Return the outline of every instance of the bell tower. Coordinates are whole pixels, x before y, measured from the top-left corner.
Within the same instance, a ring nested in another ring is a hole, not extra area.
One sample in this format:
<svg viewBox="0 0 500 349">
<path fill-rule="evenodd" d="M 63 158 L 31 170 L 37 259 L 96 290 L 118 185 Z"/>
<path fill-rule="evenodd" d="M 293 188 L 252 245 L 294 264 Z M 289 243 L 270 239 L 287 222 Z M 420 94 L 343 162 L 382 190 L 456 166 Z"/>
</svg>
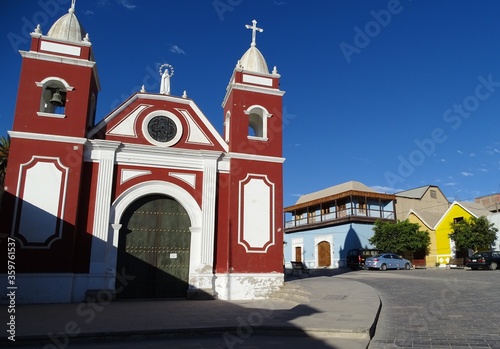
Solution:
<svg viewBox="0 0 500 349">
<path fill-rule="evenodd" d="M 31 45 L 29 51 L 20 51 L 22 61 L 19 86 L 12 131 L 9 131 L 11 143 L 5 188 L 12 198 L 13 218 L 8 228 L 11 237 L 18 242 L 20 255 L 18 268 L 20 272 L 85 272 L 89 262 L 79 262 L 74 256 L 75 245 L 83 255 L 84 245 L 79 237 L 77 223 L 82 178 L 84 146 L 88 130 L 94 123 L 99 81 L 89 36 L 80 24 L 75 14 L 75 0 L 73 0 L 68 13 L 59 18 L 45 35 L 39 25 L 31 34 Z M 31 258 L 21 258 L 24 250 Z"/>
<path fill-rule="evenodd" d="M 75 4 L 74 0 L 67 14 L 58 19 L 45 36 L 38 25 L 31 34 L 32 39 L 30 51 L 20 51 L 22 58 L 22 64 L 13 131 L 76 137 L 85 137 L 88 129 L 93 126 L 98 92 L 100 88 L 91 44 L 88 35 L 80 24 L 75 15 Z"/>
<path fill-rule="evenodd" d="M 228 143 L 230 163 L 229 178 L 226 182 L 220 182 L 221 191 L 227 189 L 228 226 L 220 230 L 227 230 L 227 234 L 220 233 L 219 238 L 227 245 L 218 247 L 218 258 L 228 261 L 217 265 L 217 273 L 226 273 L 225 277 L 220 274 L 217 279 L 226 281 L 230 287 L 226 287 L 229 293 L 225 295 L 218 294 L 220 298 L 236 298 L 240 296 L 239 292 L 246 292 L 247 277 L 260 281 L 262 286 L 270 289 L 281 286 L 283 278 L 283 188 L 282 127 L 282 98 L 285 92 L 280 90 L 279 75 L 275 66 L 270 74 L 266 61 L 256 45 L 256 34 L 263 31 L 254 19 L 251 25 L 245 25 L 252 33 L 250 48 L 245 52 L 234 68 L 222 106 L 224 111 L 224 139 Z M 227 240 L 221 238 L 225 234 Z"/>
</svg>

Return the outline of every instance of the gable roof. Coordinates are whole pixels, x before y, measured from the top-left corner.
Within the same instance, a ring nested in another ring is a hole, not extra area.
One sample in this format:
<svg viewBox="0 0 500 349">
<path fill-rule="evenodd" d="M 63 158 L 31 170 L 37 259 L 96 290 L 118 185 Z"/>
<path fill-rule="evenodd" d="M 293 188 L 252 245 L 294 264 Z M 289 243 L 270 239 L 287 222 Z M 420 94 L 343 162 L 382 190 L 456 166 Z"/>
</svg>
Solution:
<svg viewBox="0 0 500 349">
<path fill-rule="evenodd" d="M 419 187 L 408 190 L 395 193 L 396 196 L 401 197 L 416 199 L 421 199 L 430 188 L 434 188 L 440 191 L 444 198 L 444 194 L 441 191 L 439 187 L 432 185 L 427 185 L 425 186 Z"/>
<path fill-rule="evenodd" d="M 216 130 L 207 118 L 198 107 L 193 100 L 180 97 L 174 97 L 169 95 L 146 93 L 136 93 L 114 110 L 89 131 L 88 138 L 101 137 L 106 138 L 110 137 L 114 140 L 118 140 L 127 143 L 141 143 L 147 145 L 151 145 L 151 141 L 146 139 L 147 137 L 144 131 L 144 120 L 146 115 L 154 115 L 164 113 L 170 117 L 181 120 L 186 132 L 181 132 L 185 143 L 177 143 L 175 147 L 201 148 L 200 149 L 228 151 L 228 145 Z M 182 124 L 179 125 L 182 131 Z"/>
<path fill-rule="evenodd" d="M 466 209 L 475 216 L 478 217 L 484 216 L 487 217 L 491 212 L 485 208 L 482 204 L 473 202 L 459 202 L 460 205 Z"/>
<path fill-rule="evenodd" d="M 434 229 L 436 225 L 440 220 L 442 216 L 442 215 L 424 211 L 418 211 L 411 209 L 410 210 L 407 215 L 407 219 L 411 214 L 413 214 L 419 218 L 421 222 L 425 224 L 429 229 L 434 230 Z"/>
<path fill-rule="evenodd" d="M 477 218 L 481 216 L 485 216 L 487 217 L 490 213 L 489 211 L 485 209 L 482 205 L 476 203 L 470 202 L 460 202 L 454 201 L 450 206 L 448 209 L 442 216 L 436 224 L 435 223 L 434 229 L 436 229 L 442 221 L 448 214 L 453 208 L 454 206 L 458 206 L 473 216 Z"/>
</svg>

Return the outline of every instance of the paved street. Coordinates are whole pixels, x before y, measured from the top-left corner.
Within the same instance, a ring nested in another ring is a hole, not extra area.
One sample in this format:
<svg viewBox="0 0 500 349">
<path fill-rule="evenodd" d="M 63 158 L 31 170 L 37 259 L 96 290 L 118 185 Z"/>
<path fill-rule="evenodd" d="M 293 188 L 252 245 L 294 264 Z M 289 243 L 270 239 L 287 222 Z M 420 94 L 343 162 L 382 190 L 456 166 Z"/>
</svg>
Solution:
<svg viewBox="0 0 500 349">
<path fill-rule="evenodd" d="M 281 332 L 273 333 L 271 325 L 266 332 L 258 326 L 237 328 L 239 332 L 233 335 L 228 332 L 200 334 L 192 338 L 163 338 L 144 336 L 107 338 L 107 341 L 61 341 L 56 345 L 25 344 L 17 348 L 94 348 L 148 348 L 221 349 L 233 348 L 246 349 L 263 348 L 284 349 L 292 347 L 296 349 L 327 348 L 331 349 L 354 348 L 382 349 L 391 348 L 454 349 L 471 349 L 500 348 L 500 298 L 498 290 L 500 283 L 500 271 L 473 271 L 461 269 L 432 269 L 423 270 L 379 271 L 316 270 L 311 272 L 311 278 L 288 277 L 288 283 L 313 291 L 313 285 L 318 292 L 325 291 L 348 295 L 354 287 L 374 292 L 380 297 L 382 305 L 374 336 L 371 340 L 335 337 L 294 336 Z M 312 316 L 331 327 L 334 321 L 349 324 L 350 311 L 368 309 L 363 299 L 358 297 L 359 302 L 342 311 L 342 319 L 335 319 L 335 311 L 329 310 L 322 314 L 314 313 L 305 313 L 300 316 L 292 315 L 298 309 L 304 309 L 304 305 L 299 305 L 284 314 L 295 320 Z M 329 300 L 339 311 L 343 302 L 329 296 Z M 202 311 L 202 305 L 210 306 L 211 303 L 188 303 Z M 95 319 L 111 323 L 104 312 Z M 315 302 L 308 303 L 308 309 L 314 309 Z M 225 309 L 229 310 L 236 305 L 226 304 Z M 281 314 L 281 310 L 275 309 L 275 315 Z"/>
<path fill-rule="evenodd" d="M 426 270 L 394 271 L 360 271 L 343 274 L 336 277 L 354 279 L 370 285 L 378 292 L 382 302 L 382 307 L 375 335 L 370 342 L 369 349 L 396 348 L 423 348 L 427 349 L 442 348 L 462 349 L 467 348 L 500 348 L 500 297 L 498 289 L 500 282 L 500 272 L 485 270 L 473 271 L 466 269 L 428 269 Z"/>
</svg>

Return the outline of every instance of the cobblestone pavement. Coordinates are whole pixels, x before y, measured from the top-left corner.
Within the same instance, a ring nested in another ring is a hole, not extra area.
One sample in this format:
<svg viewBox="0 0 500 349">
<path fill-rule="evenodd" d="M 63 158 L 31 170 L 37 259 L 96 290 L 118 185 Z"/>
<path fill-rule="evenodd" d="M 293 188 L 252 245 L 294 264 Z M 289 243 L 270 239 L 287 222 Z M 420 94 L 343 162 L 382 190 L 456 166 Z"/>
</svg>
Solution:
<svg viewBox="0 0 500 349">
<path fill-rule="evenodd" d="M 342 278 L 351 278 L 371 286 L 378 292 L 382 302 L 382 307 L 374 336 L 369 345 L 368 349 L 405 348 L 440 349 L 444 348 L 461 349 L 468 348 L 473 349 L 500 348 L 500 271 L 457 269 L 434 269 L 402 271 L 361 271 L 335 276 Z"/>
</svg>

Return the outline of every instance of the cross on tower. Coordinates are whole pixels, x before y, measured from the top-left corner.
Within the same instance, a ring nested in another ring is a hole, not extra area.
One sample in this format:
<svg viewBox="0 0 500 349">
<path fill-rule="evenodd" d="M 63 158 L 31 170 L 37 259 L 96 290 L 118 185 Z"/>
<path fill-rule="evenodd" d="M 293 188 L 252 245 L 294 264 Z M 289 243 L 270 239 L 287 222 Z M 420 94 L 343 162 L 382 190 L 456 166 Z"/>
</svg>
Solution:
<svg viewBox="0 0 500 349">
<path fill-rule="evenodd" d="M 252 26 L 250 25 L 246 25 L 244 26 L 248 29 L 252 29 L 252 40 L 251 47 L 256 46 L 256 31 L 263 32 L 263 29 L 259 28 L 256 26 L 257 22 L 258 21 L 254 20 L 252 22 Z"/>
</svg>

